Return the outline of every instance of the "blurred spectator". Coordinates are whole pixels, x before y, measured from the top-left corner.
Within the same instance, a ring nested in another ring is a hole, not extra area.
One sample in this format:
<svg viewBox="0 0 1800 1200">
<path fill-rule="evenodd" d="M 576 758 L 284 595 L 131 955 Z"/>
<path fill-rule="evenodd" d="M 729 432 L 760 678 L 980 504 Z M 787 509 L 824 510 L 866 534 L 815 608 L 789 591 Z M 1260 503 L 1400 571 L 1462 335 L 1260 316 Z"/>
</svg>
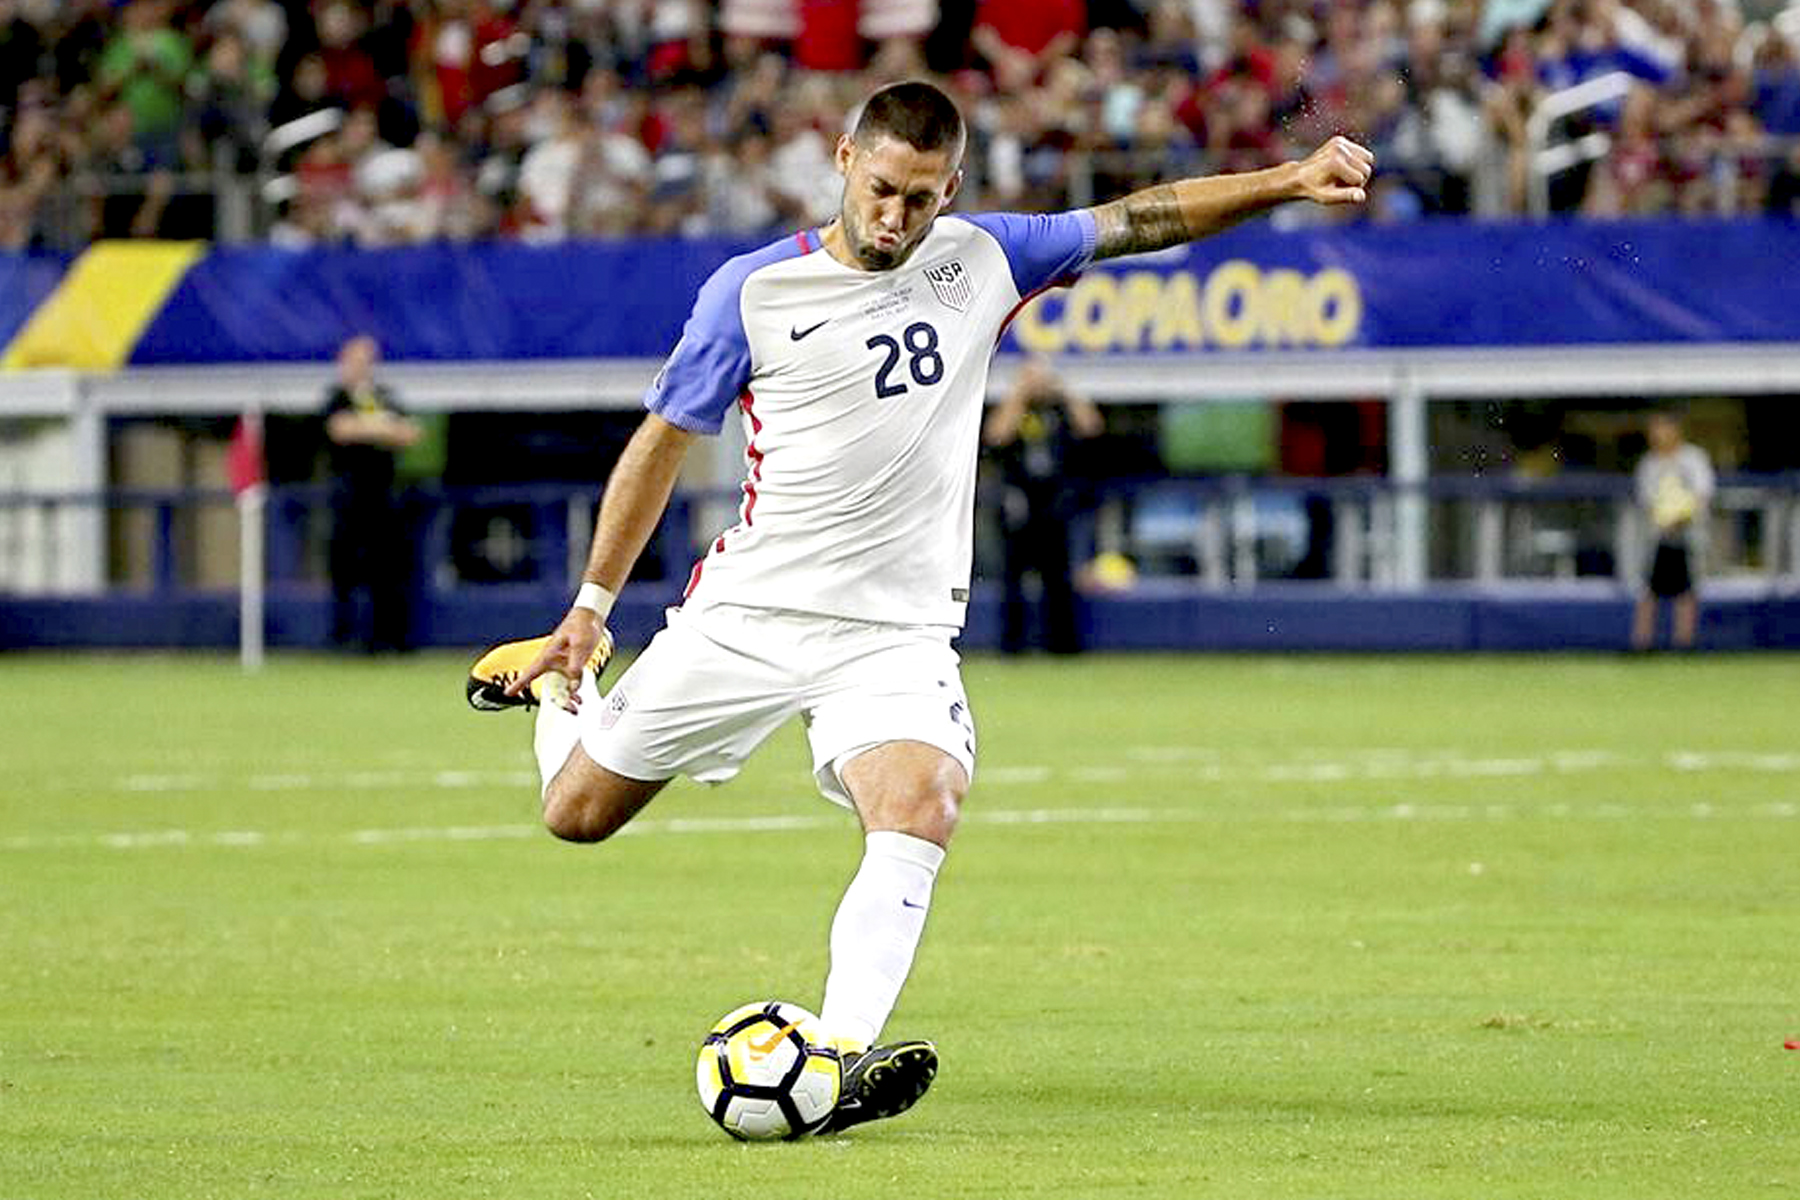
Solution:
<svg viewBox="0 0 1800 1200">
<path fill-rule="evenodd" d="M 1697 584 L 1705 548 L 1709 507 L 1714 489 L 1714 472 L 1706 452 L 1685 440 L 1679 418 L 1670 413 L 1655 413 L 1647 421 L 1648 451 L 1635 469 L 1635 499 L 1651 533 L 1646 573 L 1634 613 L 1631 642 L 1633 650 L 1649 650 L 1655 642 L 1657 612 L 1660 602 L 1668 601 L 1674 610 L 1670 641 L 1675 649 L 1690 649 L 1694 645 L 1698 618 Z"/>
<path fill-rule="evenodd" d="M 319 45 L 317 53 L 325 72 L 327 94 L 345 108 L 377 110 L 388 97 L 387 85 L 368 49 L 368 20 L 363 11 L 346 0 L 328 0 L 316 16 Z"/>
<path fill-rule="evenodd" d="M 88 225 L 90 238 L 155 237 L 162 234 L 163 219 L 176 185 L 171 171 L 145 150 L 143 142 L 136 136 L 137 122 L 132 109 L 122 100 L 103 110 L 90 137 L 84 172 L 93 198 Z"/>
<path fill-rule="evenodd" d="M 112 0 L 71 0 L 68 4 L 57 9 L 49 33 L 53 47 L 51 54 L 59 93 L 67 97 L 95 81 L 101 55 L 119 20 Z"/>
<path fill-rule="evenodd" d="M 210 37 L 235 36 L 254 72 L 274 76 L 288 40 L 289 27 L 286 11 L 274 0 L 219 0 L 206 11 L 201 28 Z"/>
<path fill-rule="evenodd" d="M 331 638 L 334 644 L 370 652 L 405 649 L 407 643 L 406 594 L 411 554 L 405 534 L 403 512 L 394 491 L 397 456 L 421 438 L 421 427 L 401 412 L 391 391 L 373 378 L 380 351 L 374 338 L 361 334 L 345 342 L 338 353 L 338 382 L 327 394 L 322 416 L 330 454 L 332 525 L 329 556 L 333 598 Z"/>
<path fill-rule="evenodd" d="M 27 86 L 13 122 L 4 155 L 0 155 L 0 247 L 12 251 L 47 247 L 52 240 L 45 210 L 46 196 L 67 177 L 70 165 L 67 151 L 48 104 L 32 97 Z"/>
<path fill-rule="evenodd" d="M 185 112 L 184 85 L 194 57 L 189 39 L 170 25 L 166 0 L 128 0 L 118 27 L 100 56 L 98 79 L 105 97 L 116 100 L 130 118 L 129 140 L 142 160 L 143 169 L 172 169 L 179 166 L 179 136 Z"/>
<path fill-rule="evenodd" d="M 1027 648 L 1029 607 L 1026 586 L 1027 574 L 1035 574 L 1040 586 L 1038 607 L 1044 647 L 1052 653 L 1071 654 L 1082 648 L 1072 569 L 1069 523 L 1084 507 L 1080 445 L 1099 436 L 1105 427 L 1099 409 L 1091 401 L 1066 387 L 1047 363 L 1033 357 L 1022 366 L 1008 394 L 987 414 L 982 439 L 1000 465 L 1003 572 L 1002 650 L 1016 654 Z"/>
<path fill-rule="evenodd" d="M 771 45 L 787 45 L 794 63 L 803 70 L 852 71 L 867 65 L 866 44 L 876 45 L 878 58 L 915 64 L 922 61 L 922 42 L 935 26 L 939 16 L 937 0 L 721 0 L 719 26 L 731 44 L 727 57 L 743 62 Z"/>
<path fill-rule="evenodd" d="M 1088 31 L 1085 0 L 981 0 L 977 6 L 971 44 L 986 63 L 998 89 L 1013 92 L 1035 81 L 1050 65 L 1071 55 Z"/>
<path fill-rule="evenodd" d="M 1606 158 L 1591 175 L 1582 211 L 1593 216 L 1641 215 L 1666 209 L 1671 193 L 1658 125 L 1656 94 L 1649 87 L 1638 86 L 1628 96 Z"/>
<path fill-rule="evenodd" d="M 365 245 L 382 243 L 373 226 L 372 206 L 387 196 L 396 183 L 395 175 L 406 171 L 406 164 L 388 157 L 393 149 L 381 140 L 373 111 L 365 109 L 349 113 L 338 130 L 323 134 L 308 145 L 294 171 L 298 192 L 309 208 L 320 208 L 328 215 L 326 233 L 329 242 L 350 241 Z"/>
<path fill-rule="evenodd" d="M 415 144 L 421 172 L 418 199 L 421 209 L 418 241 L 443 240 L 458 242 L 470 241 L 488 232 L 493 221 L 491 208 L 477 191 L 467 165 L 459 159 L 454 145 L 434 131 L 425 131 Z"/>
<path fill-rule="evenodd" d="M 324 60 L 316 54 L 308 54 L 299 59 L 286 79 L 282 83 L 272 104 L 269 116 L 272 125 L 279 127 L 327 110 L 342 111 L 344 106 L 330 91 L 330 81 Z"/>
<path fill-rule="evenodd" d="M 1800 136 L 1800 56 L 1794 43 L 1779 30 L 1764 30 L 1757 43 L 1753 76 L 1752 111 L 1769 134 L 1784 137 Z"/>
<path fill-rule="evenodd" d="M 318 198 L 301 193 L 287 203 L 271 228 L 269 235 L 270 244 L 283 249 L 300 250 L 331 244 L 339 240 L 332 222 L 330 206 Z"/>
<path fill-rule="evenodd" d="M 725 0 L 314 0 L 0 0 L 0 106 L 23 112 L 27 93 L 56 117 L 64 167 L 22 190 L 17 154 L 0 186 L 6 239 L 35 245 L 87 235 L 75 189 L 109 179 L 125 194 L 102 227 L 213 235 L 210 171 L 224 165 L 267 201 L 252 212 L 269 236 L 374 242 L 435 237 L 444 198 L 472 187 L 453 236 L 568 237 L 749 230 L 766 221 L 808 223 L 834 213 L 840 185 L 831 159 L 849 92 L 919 71 L 924 42 L 971 120 L 966 204 L 1056 208 L 1177 174 L 1256 168 L 1341 131 L 1375 146 L 1382 165 L 1369 215 L 1391 221 L 1445 213 L 1503 217 L 1547 203 L 1553 213 L 1708 216 L 1793 212 L 1800 201 L 1800 9 L 1648 0 L 1357 0 L 1341 4 L 1246 4 L 1223 0 Z M 1564 116 L 1549 133 L 1559 143 L 1599 132 L 1611 140 L 1605 158 L 1535 178 L 1531 117 L 1555 91 L 1615 71 L 1639 81 L 1631 96 Z M 559 221 L 540 212 L 546 179 L 567 176 L 568 210 Z M 742 203 L 719 194 L 736 159 L 758 183 Z M 109 111 L 125 102 L 135 156 L 121 149 Z M 564 134 L 558 108 L 578 96 L 580 136 Z M 534 163 L 529 197 L 520 190 L 524 158 L 548 141 Z M 383 164 L 373 182 L 355 173 L 365 157 Z M 330 196 L 296 203 L 300 180 Z M 172 187 L 169 214 L 144 201 Z M 1273 217 L 1288 225 L 1309 212 L 1293 207 Z M 444 152 L 414 146 L 431 129 Z M 359 151 L 367 118 L 378 136 Z"/>
<path fill-rule="evenodd" d="M 17 0 L 0 0 L 0 107 L 10 112 L 16 108 L 19 90 L 38 76 L 40 61 L 44 52 L 44 42 L 38 30 L 19 13 Z"/>
<path fill-rule="evenodd" d="M 761 53 L 754 61 L 724 83 L 720 100 L 716 107 L 716 118 L 720 132 L 727 137 L 752 126 L 767 135 L 773 127 L 775 114 L 782 104 L 784 86 L 789 78 L 785 59 L 775 53 Z"/>
<path fill-rule="evenodd" d="M 726 147 L 711 154 L 705 166 L 706 232 L 728 236 L 748 236 L 803 224 L 806 218 L 799 206 L 781 191 L 772 165 L 770 137 L 755 124 L 744 127 Z"/>
<path fill-rule="evenodd" d="M 826 221 L 837 214 L 842 195 L 842 180 L 836 169 L 833 155 L 835 140 L 815 125 L 810 114 L 799 106 L 787 105 L 777 109 L 770 158 L 772 183 L 780 202 L 799 215 L 808 223 Z"/>
<path fill-rule="evenodd" d="M 424 198 L 424 163 L 416 148 L 388 148 L 365 159 L 357 172 L 358 192 L 365 205 L 366 218 L 357 233 L 358 244 L 369 247 L 416 244 L 429 240 L 433 236 L 432 213 Z"/>
<path fill-rule="evenodd" d="M 183 156 L 190 163 L 202 166 L 216 162 L 240 173 L 252 173 L 260 163 L 260 148 L 268 127 L 267 115 L 277 87 L 275 76 L 266 63 L 250 56 L 240 35 L 230 29 L 217 34 L 207 51 L 203 64 L 190 75 L 185 89 L 190 110 L 186 133 L 190 141 Z"/>
<path fill-rule="evenodd" d="M 519 183 L 521 234 L 528 241 L 554 241 L 566 238 L 577 203 L 577 180 L 596 153 L 596 140 L 583 112 L 563 92 L 543 92 L 539 99 L 546 121 L 545 135 L 536 140 L 520 162 Z"/>
<path fill-rule="evenodd" d="M 421 116 L 426 123 L 454 127 L 460 124 L 469 110 L 486 102 L 493 94 L 522 80 L 528 43 L 510 14 L 481 0 L 436 0 L 413 30 L 410 57 L 414 85 L 420 98 Z"/>
<path fill-rule="evenodd" d="M 1179 76 L 1196 77 L 1201 73 L 1205 48 L 1222 42 L 1230 6 L 1218 0 L 1197 0 L 1189 7 L 1176 0 L 1156 0 L 1149 9 L 1145 34 L 1136 54 L 1138 65 L 1147 69 L 1168 69 Z M 1210 28 L 1216 22 L 1217 30 Z"/>
<path fill-rule="evenodd" d="M 698 233 L 704 229 L 703 164 L 710 149 L 704 96 L 696 89 L 682 89 L 667 96 L 658 113 L 660 129 L 652 172 L 652 188 L 644 225 L 645 232 L 654 236 Z"/>
</svg>

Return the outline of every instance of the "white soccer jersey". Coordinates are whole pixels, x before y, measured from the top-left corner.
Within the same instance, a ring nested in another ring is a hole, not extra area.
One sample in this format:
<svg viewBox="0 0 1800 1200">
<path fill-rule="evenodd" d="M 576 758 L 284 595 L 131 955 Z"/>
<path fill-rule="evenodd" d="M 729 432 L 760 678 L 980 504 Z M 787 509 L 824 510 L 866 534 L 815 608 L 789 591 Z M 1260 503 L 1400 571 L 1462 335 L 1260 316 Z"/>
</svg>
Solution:
<svg viewBox="0 0 1800 1200">
<path fill-rule="evenodd" d="M 695 570 L 687 592 L 691 606 L 725 603 L 904 624 L 962 626 L 968 595 L 978 440 L 991 356 L 1006 322 L 1031 294 L 1070 279 L 1092 259 L 1096 229 L 1091 214 L 941 216 L 905 264 L 888 272 L 848 268 L 822 250 L 818 231 L 807 231 L 727 262 L 702 287 L 680 341 L 645 398 L 648 410 L 685 429 L 716 434 L 733 403 L 740 409 L 749 441 L 739 522 L 718 537 Z"/>
</svg>

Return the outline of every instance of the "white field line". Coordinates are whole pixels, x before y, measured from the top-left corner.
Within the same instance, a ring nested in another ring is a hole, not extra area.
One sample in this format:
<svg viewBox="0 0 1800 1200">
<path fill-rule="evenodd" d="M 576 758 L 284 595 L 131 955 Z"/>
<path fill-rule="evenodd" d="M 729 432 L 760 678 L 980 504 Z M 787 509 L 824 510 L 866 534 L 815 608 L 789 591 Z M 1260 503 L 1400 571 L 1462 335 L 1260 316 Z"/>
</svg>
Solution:
<svg viewBox="0 0 1800 1200">
<path fill-rule="evenodd" d="M 162 793 L 202 790 L 242 789 L 257 792 L 308 791 L 392 791 L 537 788 L 540 779 L 534 770 L 394 770 L 312 773 L 299 772 L 261 773 L 243 777 L 224 773 L 132 774 L 116 780 L 112 790 L 129 793 Z"/>
<path fill-rule="evenodd" d="M 1352 752 L 1331 757 L 1301 753 L 1286 762 L 1227 761 L 1225 753 L 1217 748 L 1166 746 L 1126 747 L 1124 763 L 1092 764 L 1059 769 L 1040 764 L 986 766 L 978 769 L 978 781 L 985 787 L 1029 786 L 1062 781 L 1082 785 L 1125 783 L 1133 779 L 1177 777 L 1192 783 L 1253 782 L 1273 784 L 1310 784 L 1361 781 L 1503 778 L 1564 775 L 1623 769 L 1666 770 L 1688 775 L 1712 772 L 1800 774 L 1800 753 L 1674 750 L 1654 756 L 1631 756 L 1605 750 L 1565 749 L 1528 756 L 1500 757 L 1469 756 L 1455 751 L 1422 752 L 1385 749 Z M 261 773 L 244 777 L 221 773 L 132 774 L 113 781 L 113 791 L 146 794 L 241 789 L 256 792 L 332 792 L 532 789 L 538 785 L 537 774 L 530 770 L 397 770 Z"/>
<path fill-rule="evenodd" d="M 1141 746 L 1124 748 L 1125 763 L 1056 769 L 1046 765 L 999 765 L 977 770 L 981 789 L 1067 783 L 1086 788 L 1174 776 L 1187 783 L 1329 784 L 1356 781 L 1511 778 L 1625 769 L 1664 770 L 1688 776 L 1717 771 L 1774 774 L 1800 773 L 1800 753 L 1679 750 L 1637 757 L 1596 749 L 1559 749 L 1535 756 L 1479 757 L 1456 750 L 1423 751 L 1383 748 L 1325 754 L 1301 749 L 1288 762 L 1229 761 L 1227 751 L 1213 747 Z M 1617 820 L 1635 816 L 1697 820 L 1737 816 L 1784 819 L 1800 815 L 1800 804 L 1772 802 L 1753 807 L 1720 807 L 1705 803 L 1648 809 L 1626 804 L 1353 804 L 1281 808 L 1235 805 L 1230 807 L 983 810 L 973 805 L 965 819 L 977 824 L 1135 824 L 1243 820 L 1310 822 L 1503 820 L 1533 816 L 1560 819 Z M 114 791 L 147 795 L 236 788 L 258 793 L 453 790 L 519 791 L 537 787 L 537 774 L 530 770 L 387 769 L 321 773 L 269 772 L 242 777 L 221 773 L 132 774 L 114 781 Z M 543 836 L 537 824 L 484 826 L 430 826 L 362 830 L 341 834 L 304 834 L 291 831 L 192 831 L 173 829 L 91 835 L 30 835 L 0 839 L 0 851 L 89 845 L 129 849 L 204 845 L 246 847 L 340 840 L 363 846 L 431 842 L 519 840 Z M 842 818 L 822 815 L 639 820 L 624 830 L 633 835 L 779 832 L 831 827 Z"/>
<path fill-rule="evenodd" d="M 1800 802 L 1782 801 L 1727 806 L 1706 802 L 1648 807 L 1618 803 L 1570 805 L 1396 803 L 1249 809 L 1238 807 L 973 810 L 964 815 L 965 823 L 996 826 L 1062 826 L 1224 824 L 1264 821 L 1305 823 L 1494 822 L 1539 819 L 1561 821 L 1670 820 L 1683 821 L 1733 819 L 1792 821 L 1800 818 Z M 390 846 L 423 843 L 518 841 L 549 837 L 537 824 L 378 827 L 329 833 L 243 830 L 203 831 L 172 829 L 96 834 L 31 835 L 0 838 L 0 852 L 86 848 L 137 850 L 165 848 L 253 848 L 312 845 Z M 844 827 L 848 817 L 836 813 L 638 820 L 621 831 L 621 836 L 640 837 L 780 833 Z"/>
</svg>

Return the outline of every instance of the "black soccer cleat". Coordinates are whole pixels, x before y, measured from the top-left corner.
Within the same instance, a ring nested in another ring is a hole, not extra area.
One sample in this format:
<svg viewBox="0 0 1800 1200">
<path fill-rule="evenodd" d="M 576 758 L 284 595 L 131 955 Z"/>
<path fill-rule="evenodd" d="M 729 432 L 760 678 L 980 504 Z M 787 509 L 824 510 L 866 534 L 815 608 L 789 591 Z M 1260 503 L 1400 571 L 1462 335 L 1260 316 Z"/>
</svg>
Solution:
<svg viewBox="0 0 1800 1200">
<path fill-rule="evenodd" d="M 938 1054 L 930 1041 L 918 1040 L 875 1046 L 864 1052 L 845 1056 L 839 1102 L 816 1133 L 824 1136 L 865 1122 L 894 1117 L 910 1109 L 930 1088 L 938 1069 Z"/>
<path fill-rule="evenodd" d="M 480 711 L 496 711 L 516 707 L 532 708 L 545 701 L 559 702 L 568 689 L 568 681 L 558 672 L 549 672 L 536 678 L 518 695 L 508 695 L 506 689 L 532 662 L 550 638 L 546 636 L 501 644 L 486 651 L 471 669 L 466 688 L 466 696 L 470 706 Z M 610 632 L 602 630 L 601 641 L 586 663 L 586 669 L 598 675 L 612 654 L 613 644 Z"/>
</svg>

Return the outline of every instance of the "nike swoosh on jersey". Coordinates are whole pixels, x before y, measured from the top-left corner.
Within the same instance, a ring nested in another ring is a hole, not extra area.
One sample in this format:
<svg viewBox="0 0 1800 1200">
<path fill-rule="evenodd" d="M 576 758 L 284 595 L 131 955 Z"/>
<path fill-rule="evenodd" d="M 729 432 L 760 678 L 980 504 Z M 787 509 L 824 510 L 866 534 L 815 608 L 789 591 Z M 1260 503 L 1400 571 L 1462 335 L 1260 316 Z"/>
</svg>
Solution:
<svg viewBox="0 0 1800 1200">
<path fill-rule="evenodd" d="M 790 327 L 790 338 L 794 341 L 800 341 L 829 322 L 830 317 L 803 330 L 796 327 Z"/>
</svg>

